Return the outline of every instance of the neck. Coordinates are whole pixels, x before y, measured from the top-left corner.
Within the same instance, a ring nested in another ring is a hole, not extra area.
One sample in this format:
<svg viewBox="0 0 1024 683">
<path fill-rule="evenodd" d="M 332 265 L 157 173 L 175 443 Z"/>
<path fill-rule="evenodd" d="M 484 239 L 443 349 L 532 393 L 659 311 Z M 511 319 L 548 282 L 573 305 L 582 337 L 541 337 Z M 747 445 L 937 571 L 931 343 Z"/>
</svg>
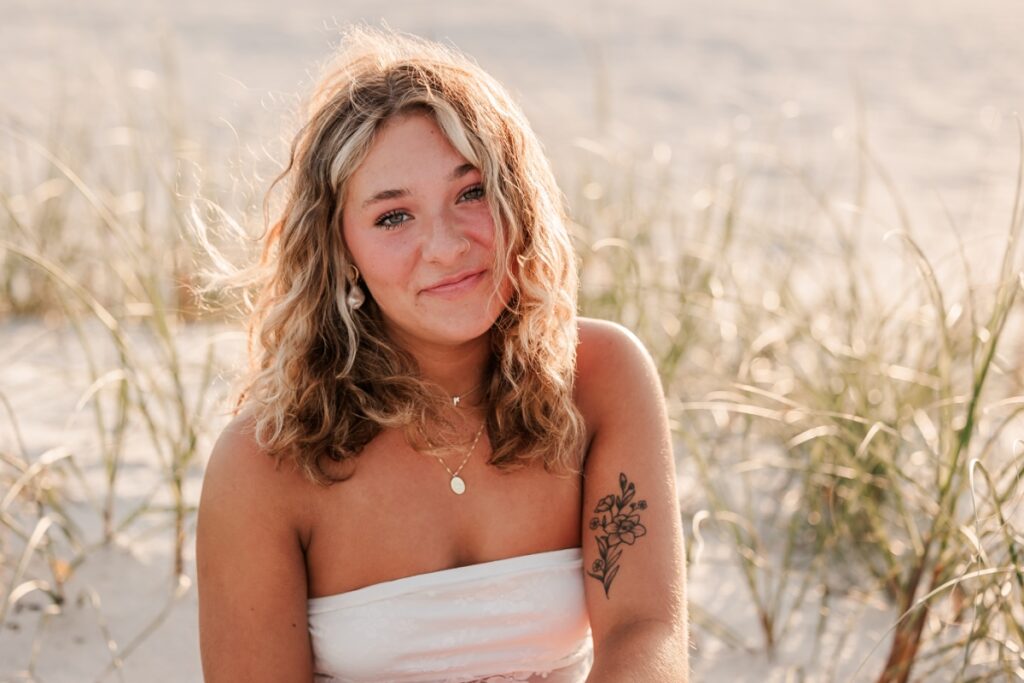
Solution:
<svg viewBox="0 0 1024 683">
<path fill-rule="evenodd" d="M 421 344 L 404 347 L 416 360 L 423 378 L 440 386 L 444 392 L 450 396 L 466 396 L 468 401 L 475 403 L 479 400 L 480 392 L 476 391 L 485 381 L 485 372 L 490 361 L 491 352 L 489 335 L 484 335 L 476 339 L 454 346 L 427 345 Z"/>
</svg>

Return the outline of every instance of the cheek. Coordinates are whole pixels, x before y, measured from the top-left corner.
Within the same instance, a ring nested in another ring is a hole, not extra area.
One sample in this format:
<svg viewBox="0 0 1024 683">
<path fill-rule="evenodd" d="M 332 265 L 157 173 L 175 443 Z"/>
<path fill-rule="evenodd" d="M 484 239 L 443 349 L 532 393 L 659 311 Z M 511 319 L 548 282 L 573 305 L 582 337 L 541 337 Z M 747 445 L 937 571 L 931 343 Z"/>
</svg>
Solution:
<svg viewBox="0 0 1024 683">
<path fill-rule="evenodd" d="M 513 295 L 513 289 L 510 282 L 506 280 L 499 289 L 499 295 L 493 302 L 491 307 L 495 321 L 504 311 L 511 310 L 519 306 L 512 307 Z"/>
<path fill-rule="evenodd" d="M 373 272 L 378 270 L 386 261 L 380 258 L 381 249 L 378 240 L 372 232 L 366 230 L 348 229 L 343 228 L 342 233 L 343 240 L 348 253 L 364 279 L 374 280 Z"/>
<path fill-rule="evenodd" d="M 362 273 L 364 260 L 360 255 L 362 248 L 358 240 L 354 238 L 351 230 L 347 229 L 343 226 L 341 230 L 341 235 L 344 251 L 348 256 L 348 258 Z"/>
<path fill-rule="evenodd" d="M 365 283 L 378 302 L 389 296 L 388 292 L 392 292 L 404 289 L 413 279 L 413 266 L 408 247 L 399 240 L 370 240 L 360 243 L 351 245 L 350 250 Z"/>
<path fill-rule="evenodd" d="M 489 206 L 485 203 L 480 203 L 475 206 L 471 213 L 467 215 L 468 226 L 472 233 L 475 240 L 481 244 L 492 249 L 495 241 L 496 233 L 495 224 Z"/>
<path fill-rule="evenodd" d="M 496 266 L 495 274 L 501 271 L 503 264 L 505 271 L 501 285 L 501 292 L 511 291 L 512 287 L 511 283 L 518 280 L 520 267 L 516 258 L 507 258 L 508 246 L 502 238 L 488 212 L 486 224 L 482 228 L 479 234 L 479 242 Z"/>
</svg>

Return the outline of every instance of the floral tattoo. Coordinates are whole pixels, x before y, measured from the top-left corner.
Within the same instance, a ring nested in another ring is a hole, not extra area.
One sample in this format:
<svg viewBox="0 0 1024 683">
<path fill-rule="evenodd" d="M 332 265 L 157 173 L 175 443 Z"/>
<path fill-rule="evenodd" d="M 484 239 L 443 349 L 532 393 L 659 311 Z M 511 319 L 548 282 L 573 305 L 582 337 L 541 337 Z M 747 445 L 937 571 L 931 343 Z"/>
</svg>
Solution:
<svg viewBox="0 0 1024 683">
<path fill-rule="evenodd" d="M 621 495 L 610 494 L 600 500 L 594 511 L 598 516 L 592 518 L 589 524 L 591 530 L 601 530 L 603 535 L 595 535 L 601 559 L 595 560 L 588 575 L 602 582 L 607 598 L 612 583 L 620 568 L 618 562 L 624 545 L 633 545 L 637 539 L 646 534 L 646 529 L 640 522 L 637 512 L 648 508 L 645 500 L 633 501 L 635 494 L 635 485 L 628 481 L 624 473 L 620 473 L 619 480 Z"/>
</svg>

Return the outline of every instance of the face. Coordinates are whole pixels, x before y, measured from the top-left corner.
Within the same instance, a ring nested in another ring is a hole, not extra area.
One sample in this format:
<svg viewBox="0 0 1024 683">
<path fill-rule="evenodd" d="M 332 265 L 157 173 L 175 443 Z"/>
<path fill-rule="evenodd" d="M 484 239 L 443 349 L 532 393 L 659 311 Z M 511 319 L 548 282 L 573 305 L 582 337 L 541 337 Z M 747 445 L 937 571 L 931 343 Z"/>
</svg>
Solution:
<svg viewBox="0 0 1024 683">
<path fill-rule="evenodd" d="M 496 296 L 493 270 L 495 227 L 484 193 L 481 172 L 466 161 L 453 147 L 432 118 L 422 113 L 398 116 L 383 125 L 362 163 L 348 181 L 342 215 L 344 240 L 367 288 L 380 308 L 389 334 L 412 351 L 417 345 L 458 345 L 483 337 L 493 325 L 509 296 L 506 291 Z"/>
</svg>

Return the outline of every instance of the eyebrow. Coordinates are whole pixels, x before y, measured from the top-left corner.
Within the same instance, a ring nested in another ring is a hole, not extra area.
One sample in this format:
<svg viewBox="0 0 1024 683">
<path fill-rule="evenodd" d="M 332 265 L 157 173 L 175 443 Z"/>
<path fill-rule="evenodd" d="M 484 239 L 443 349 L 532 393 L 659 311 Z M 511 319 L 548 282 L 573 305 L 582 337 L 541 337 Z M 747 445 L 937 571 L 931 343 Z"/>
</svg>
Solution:
<svg viewBox="0 0 1024 683">
<path fill-rule="evenodd" d="M 409 190 L 404 188 L 383 190 L 376 193 L 361 204 L 362 208 L 366 208 L 371 205 L 378 202 L 407 196 L 411 194 Z M 465 163 L 455 168 L 448 178 L 449 182 L 457 180 L 476 169 L 475 166 L 469 163 Z"/>
</svg>

